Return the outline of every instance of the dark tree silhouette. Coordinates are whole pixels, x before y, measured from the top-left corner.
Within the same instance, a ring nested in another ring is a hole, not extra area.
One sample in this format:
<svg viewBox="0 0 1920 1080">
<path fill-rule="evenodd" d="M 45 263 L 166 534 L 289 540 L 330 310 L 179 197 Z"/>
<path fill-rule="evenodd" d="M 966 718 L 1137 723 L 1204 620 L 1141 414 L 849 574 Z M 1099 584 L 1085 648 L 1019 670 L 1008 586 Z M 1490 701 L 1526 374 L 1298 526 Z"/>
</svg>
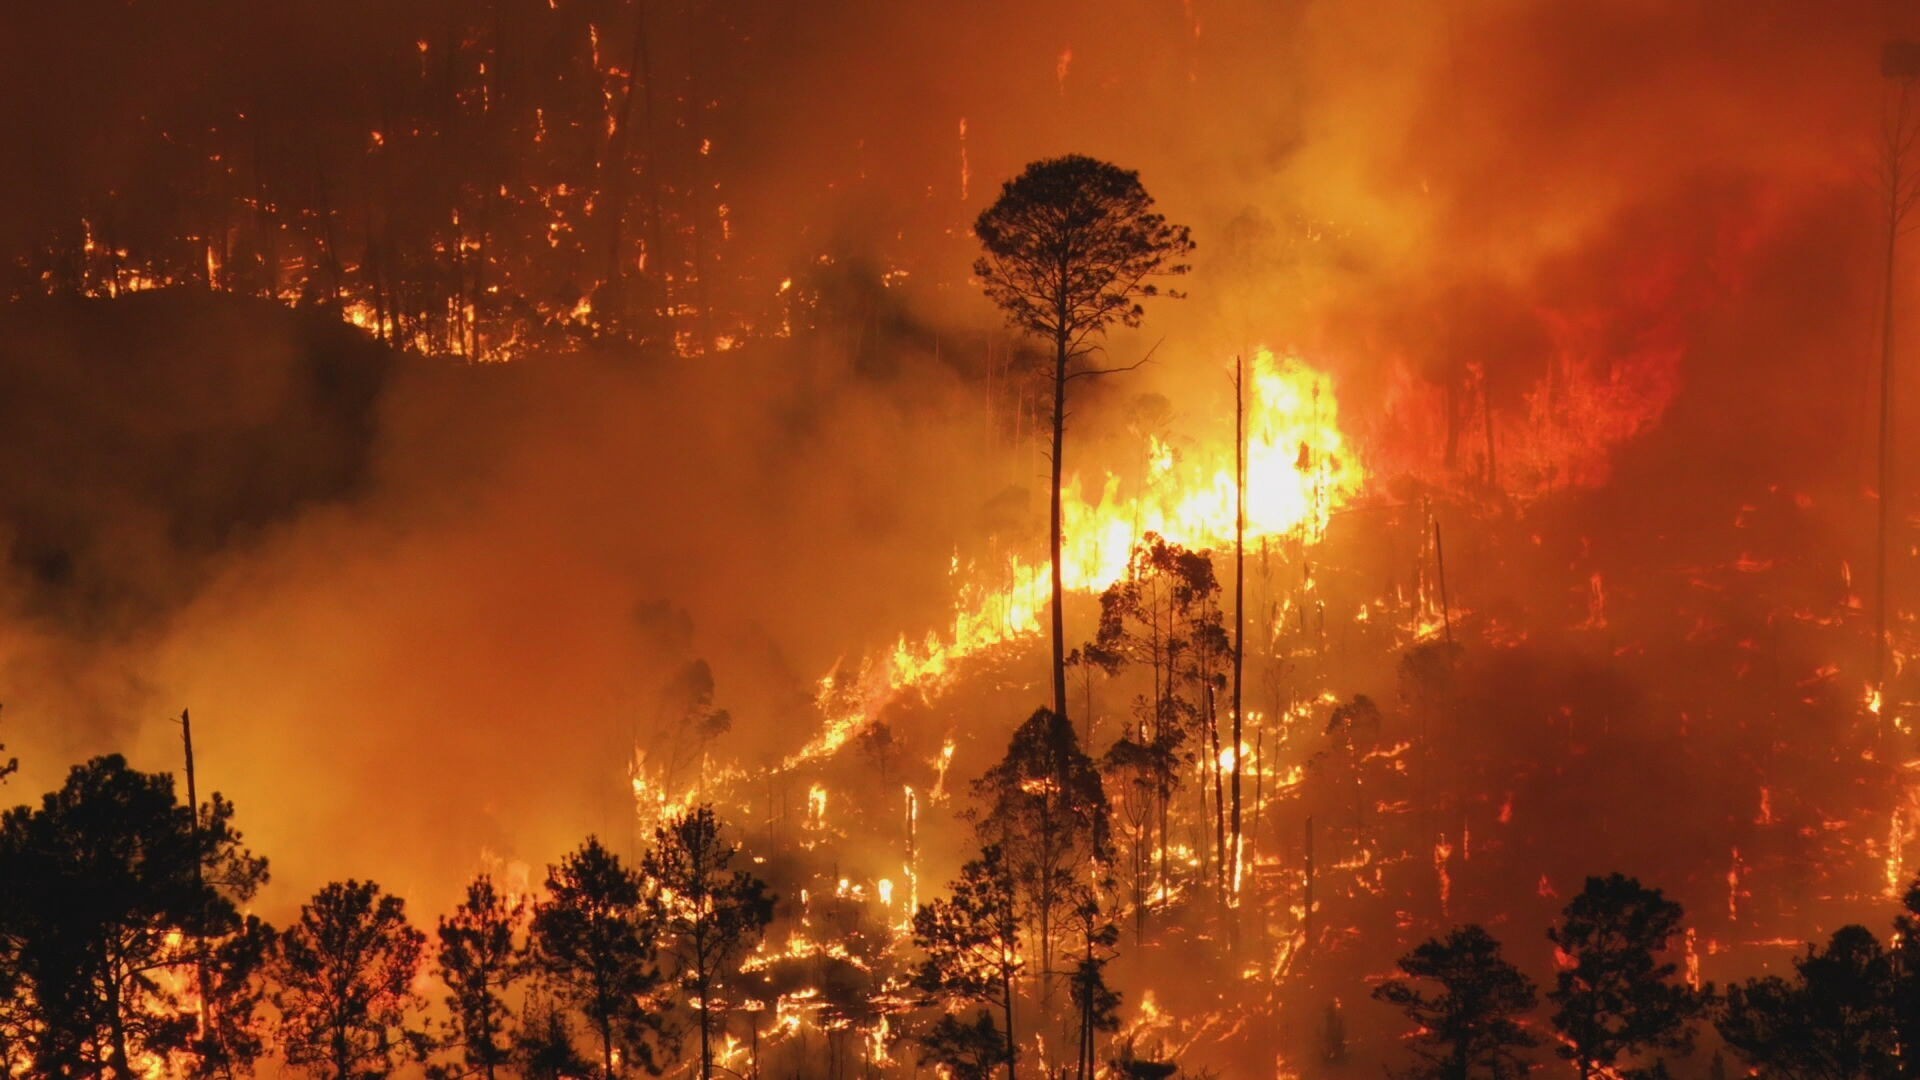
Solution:
<svg viewBox="0 0 1920 1080">
<path fill-rule="evenodd" d="M 1065 716 L 1042 708 L 1014 731 L 1004 757 L 975 782 L 974 789 L 985 805 L 975 828 L 984 845 L 997 846 L 1014 881 L 1021 913 L 1040 952 L 1042 979 L 1050 978 L 1063 919 L 1090 898 L 1095 875 L 1104 876 L 1112 858 L 1108 806 L 1099 770 L 1080 745 L 1074 729 Z"/>
<path fill-rule="evenodd" d="M 1119 929 L 1100 907 L 1097 896 L 1084 894 L 1073 913 L 1081 945 L 1070 980 L 1070 996 L 1074 1007 L 1078 1051 L 1075 1072 L 1076 1080 L 1093 1080 L 1098 1071 L 1098 1034 L 1117 1030 L 1119 1026 L 1118 1009 L 1122 996 L 1107 983 L 1106 968 L 1113 958 Z"/>
<path fill-rule="evenodd" d="M 956 1080 L 988 1080 L 1001 1065 L 1007 1056 L 1005 1037 L 996 1024 L 990 1011 L 983 1008 L 968 1022 L 951 1013 L 943 1014 L 933 1026 L 917 1038 L 924 1051 L 923 1060 L 941 1065 Z"/>
<path fill-rule="evenodd" d="M 1707 997 L 1675 979 L 1679 967 L 1661 956 L 1681 927 L 1682 907 L 1632 878 L 1615 873 L 1603 878 L 1589 877 L 1582 892 L 1566 906 L 1561 923 L 1549 929 L 1548 936 L 1572 964 L 1561 969 L 1547 998 L 1558 1007 L 1551 1020 L 1566 1040 L 1556 1052 L 1575 1063 L 1583 1080 L 1598 1072 L 1631 1078 L 1664 1076 L 1664 1064 L 1657 1056 L 1627 1068 L 1621 1064 L 1654 1052 L 1690 1053 L 1696 1023 L 1706 1007 Z"/>
<path fill-rule="evenodd" d="M 1797 977 L 1793 982 L 1773 975 L 1730 986 L 1717 1027 L 1728 1045 L 1749 1063 L 1759 1076 L 1784 1080 L 1849 1080 L 1898 1076 L 1900 1059 L 1892 999 L 1893 968 L 1892 959 L 1868 928 L 1850 924 L 1834 932 L 1825 951 L 1810 945 L 1806 954 L 1795 961 Z"/>
<path fill-rule="evenodd" d="M 662 1017 L 649 1003 L 662 978 L 656 959 L 658 927 L 656 913 L 646 904 L 642 879 L 592 836 L 580 848 L 549 869 L 546 881 L 547 898 L 536 905 L 531 925 L 530 952 L 535 967 L 561 999 L 584 1018 L 598 1039 L 602 1074 L 611 1078 L 633 1062 L 653 1074 L 663 1066 L 656 1058 L 656 1042 L 663 1029 Z"/>
<path fill-rule="evenodd" d="M 1916 879 L 1902 896 L 1902 912 L 1894 918 L 1894 942 L 1888 949 L 1894 972 L 1890 1002 L 1896 1038 L 1900 1047 L 1920 1047 L 1920 879 Z M 1912 1076 L 1920 1075 L 1920 1063 L 1910 1054 L 1902 1054 L 1903 1075 Z"/>
<path fill-rule="evenodd" d="M 697 1003 L 701 1053 L 701 1078 L 713 1074 L 712 1040 L 718 994 L 746 951 L 759 940 L 773 913 L 773 901 L 764 882 L 747 871 L 728 869 L 739 849 L 724 839 L 713 808 L 703 805 L 656 830 L 655 845 L 643 859 L 643 873 L 660 916 L 660 927 L 674 962 L 674 978 Z"/>
<path fill-rule="evenodd" d="M 1537 1004 L 1537 989 L 1523 973 L 1502 958 L 1498 941 L 1476 924 L 1453 929 L 1444 940 L 1430 939 L 1401 958 L 1397 964 L 1407 979 L 1391 978 L 1376 988 L 1372 996 L 1401 1010 L 1418 1029 L 1409 1042 L 1419 1064 L 1402 1074 L 1410 1080 L 1464 1080 L 1479 1075 L 1497 1080 L 1524 1075 L 1528 1067 L 1521 1053 L 1539 1042 L 1517 1020 Z M 1414 987 L 1406 979 L 1428 980 L 1439 984 L 1440 992 L 1434 995 Z"/>
<path fill-rule="evenodd" d="M 597 1066 L 577 1052 L 570 1032 L 565 1011 L 552 997 L 543 993 L 531 993 L 522 1011 L 521 1021 L 514 1035 L 513 1057 L 522 1074 L 530 1080 L 562 1080 L 591 1075 Z"/>
<path fill-rule="evenodd" d="M 1078 154 L 1034 162 L 1002 188 L 999 198 L 978 217 L 973 228 L 984 249 L 974 268 L 989 298 L 1004 311 L 1011 325 L 1049 341 L 1054 351 L 1051 469 L 1052 665 L 1055 713 L 1067 716 L 1062 566 L 1062 475 L 1068 382 L 1117 370 L 1083 364 L 1110 325 L 1138 326 L 1144 314 L 1140 299 L 1158 293 L 1153 277 L 1186 273 L 1184 259 L 1194 248 L 1187 227 L 1168 223 L 1134 172 Z"/>
<path fill-rule="evenodd" d="M 1127 885 L 1132 912 L 1135 943 L 1140 943 L 1145 937 L 1147 911 L 1153 894 L 1148 887 L 1149 868 L 1152 864 L 1152 837 L 1159 798 L 1168 769 L 1166 759 L 1147 746 L 1130 738 L 1122 738 L 1113 745 L 1102 759 L 1101 766 L 1118 791 L 1119 817 L 1124 826 L 1127 854 Z"/>
<path fill-rule="evenodd" d="M 390 1075 L 405 1058 L 422 1058 L 428 1048 L 425 1036 L 409 1027 L 410 1016 L 426 1004 L 411 989 L 423 959 L 426 936 L 409 923 L 402 898 L 384 893 L 374 882 L 348 881 L 324 885 L 302 909 L 298 921 L 281 935 L 274 970 L 278 984 L 274 996 L 280 1016 L 279 1039 L 289 1065 L 334 1080 L 365 1080 Z"/>
<path fill-rule="evenodd" d="M 514 939 L 527 911 L 523 902 L 510 900 L 498 891 L 489 875 L 481 874 L 468 884 L 465 897 L 450 915 L 441 917 L 437 929 L 437 974 L 448 990 L 446 1000 L 454 1035 L 468 1074 L 481 1074 L 493 1080 L 499 1067 L 512 1060 L 512 1042 L 506 1038 L 510 1011 L 504 996 L 521 971 L 521 955 Z"/>
<path fill-rule="evenodd" d="M 1002 1019 L 1000 1061 L 1004 1064 L 1008 1080 L 1014 1080 L 1018 1054 L 1014 1023 L 1015 985 L 1023 967 L 1020 951 L 1017 887 L 1001 850 L 989 844 L 976 859 L 964 864 L 959 878 L 952 883 L 953 897 L 923 905 L 914 916 L 914 941 L 927 955 L 914 979 L 916 987 L 942 1001 L 974 1003 L 999 1010 Z M 929 1059 L 958 1070 L 977 1058 L 970 1056 L 979 1046 L 979 1032 L 994 1023 L 990 1012 L 983 1012 L 961 1045 L 948 1040 L 959 1032 L 944 1022 L 919 1039 Z M 956 1046 L 968 1052 L 964 1059 L 941 1056 L 957 1053 Z"/>
<path fill-rule="evenodd" d="M 1129 1037 L 1123 1041 L 1111 1063 L 1116 1074 L 1128 1080 L 1167 1080 L 1180 1074 L 1181 1068 L 1177 1061 L 1159 1056 L 1166 1051 L 1164 1047 L 1156 1045 L 1149 1048 L 1138 1047 L 1136 1038 Z"/>
<path fill-rule="evenodd" d="M 261 1008 L 271 992 L 268 980 L 279 935 L 273 927 L 253 915 L 247 915 L 221 935 L 203 939 L 207 957 L 203 966 L 207 999 L 195 1057 L 190 1059 L 193 1076 L 226 1078 L 252 1075 L 254 1064 L 266 1050 L 266 1033 Z"/>
<path fill-rule="evenodd" d="M 33 1062 L 33 1044 L 37 1021 L 38 1002 L 29 992 L 22 965 L 20 950 L 10 930 L 0 928 L 0 1074 L 9 1077 L 24 1074 Z"/>
<path fill-rule="evenodd" d="M 31 1060 L 34 1074 L 133 1077 L 148 1063 L 166 1059 L 198 1076 L 246 1069 L 261 1048 L 254 1024 L 264 943 L 272 932 L 238 910 L 267 878 L 265 861 L 248 853 L 232 823 L 233 807 L 217 795 L 195 811 L 177 801 L 171 776 L 134 771 L 116 754 L 74 767 L 62 788 L 45 796 L 38 808 L 20 806 L 0 820 L 0 983 L 8 995 L 0 1013 L 0 1047 L 10 1061 Z M 202 963 L 209 971 L 205 1026 L 178 989 Z"/>
</svg>

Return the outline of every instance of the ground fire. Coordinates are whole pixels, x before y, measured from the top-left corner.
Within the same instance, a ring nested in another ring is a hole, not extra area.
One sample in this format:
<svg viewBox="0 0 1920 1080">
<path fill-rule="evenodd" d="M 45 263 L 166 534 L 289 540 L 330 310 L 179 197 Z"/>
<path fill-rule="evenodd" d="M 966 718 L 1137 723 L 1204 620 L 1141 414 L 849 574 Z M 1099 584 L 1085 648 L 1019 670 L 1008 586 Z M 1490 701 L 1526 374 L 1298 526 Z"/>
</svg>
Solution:
<svg viewBox="0 0 1920 1080">
<path fill-rule="evenodd" d="M 1900 5 L 1495 2 L 1370 5 L 1191 0 L 972 5 L 581 0 L 102 1 L 0 12 L 0 704 L 0 1056 L 9 1077 L 1300 1077 L 1911 1077 L 1920 1037 L 1920 463 L 1910 216 L 1920 192 L 1920 15 Z"/>
</svg>

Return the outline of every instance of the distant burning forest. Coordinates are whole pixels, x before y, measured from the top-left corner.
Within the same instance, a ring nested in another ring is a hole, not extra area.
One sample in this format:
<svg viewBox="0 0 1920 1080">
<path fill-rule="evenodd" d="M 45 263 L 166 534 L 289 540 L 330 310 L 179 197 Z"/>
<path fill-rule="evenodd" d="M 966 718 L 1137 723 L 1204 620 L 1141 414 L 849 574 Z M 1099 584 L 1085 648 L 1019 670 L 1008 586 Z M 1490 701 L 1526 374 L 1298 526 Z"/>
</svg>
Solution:
<svg viewBox="0 0 1920 1080">
<path fill-rule="evenodd" d="M 0 868 L 0 1076 L 433 1078 L 1290 1077 L 1879 1080 L 1920 1074 L 1920 378 L 1912 230 L 1920 194 L 1920 13 L 1898 3 L 1138 0 L 952 6 L 775 0 L 89 0 L 0 11 L 0 741 Z"/>
</svg>

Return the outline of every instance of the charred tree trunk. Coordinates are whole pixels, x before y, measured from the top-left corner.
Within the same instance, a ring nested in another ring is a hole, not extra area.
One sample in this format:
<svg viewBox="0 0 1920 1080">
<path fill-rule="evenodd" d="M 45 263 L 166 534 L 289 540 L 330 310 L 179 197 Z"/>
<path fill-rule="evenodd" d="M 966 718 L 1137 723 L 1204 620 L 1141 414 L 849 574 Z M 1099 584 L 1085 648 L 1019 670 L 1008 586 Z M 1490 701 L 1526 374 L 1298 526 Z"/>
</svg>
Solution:
<svg viewBox="0 0 1920 1080">
<path fill-rule="evenodd" d="M 1229 878 L 1231 895 L 1237 897 L 1240 886 L 1243 846 L 1242 767 L 1243 713 L 1243 685 L 1245 642 L 1245 529 L 1246 465 L 1244 419 L 1244 363 L 1237 356 L 1235 378 L 1235 473 L 1236 495 L 1235 556 L 1235 627 L 1231 698 L 1232 722 L 1231 816 L 1230 827 L 1231 842 Z"/>
<path fill-rule="evenodd" d="M 1215 691 L 1210 676 L 1206 694 L 1211 757 L 1210 770 L 1213 783 L 1213 812 L 1214 822 L 1213 853 L 1216 891 L 1224 898 L 1228 879 L 1227 822 L 1224 769 L 1220 735 L 1220 722 L 1215 701 Z"/>
<path fill-rule="evenodd" d="M 1068 717 L 1065 675 L 1065 648 L 1062 557 L 1063 537 L 1062 483 L 1063 475 L 1063 448 L 1065 424 L 1065 401 L 1069 358 L 1069 342 L 1064 317 L 1055 338 L 1056 350 L 1052 432 L 1050 523 L 1052 611 L 1052 671 L 1055 711 L 1063 719 Z"/>
<path fill-rule="evenodd" d="M 1873 686 L 1883 715 L 1889 706 L 1885 686 L 1888 646 L 1888 579 L 1892 460 L 1891 462 L 1894 341 L 1894 298 L 1898 237 L 1903 216 L 1898 195 L 1902 181 L 1901 164 L 1896 155 L 1889 163 L 1889 199 L 1884 250 L 1882 342 L 1880 370 L 1877 463 L 1876 584 Z"/>
<path fill-rule="evenodd" d="M 118 968 L 104 946 L 101 951 L 100 971 L 107 998 L 108 1016 L 113 1056 L 112 1074 L 121 1080 L 131 1080 L 137 1075 L 130 1065 L 128 1034 L 122 1001 Z"/>
<path fill-rule="evenodd" d="M 598 1028 L 602 1049 L 603 1076 L 610 1079 L 615 1075 L 614 1056 L 610 1019 L 603 1017 L 598 1023 Z"/>
<path fill-rule="evenodd" d="M 196 773 L 189 710 L 183 708 L 181 720 L 191 839 L 193 850 L 193 876 L 196 904 L 202 906 L 196 912 L 192 935 L 195 941 L 195 969 L 196 985 L 199 996 L 199 1020 L 202 1036 L 210 1040 L 217 1038 L 217 1031 L 208 1014 L 211 1000 L 211 988 L 207 957 L 204 869 L 198 810 Z"/>
<path fill-rule="evenodd" d="M 1004 1012 L 1006 1023 L 1005 1047 L 1004 1051 L 1007 1080 L 1017 1080 L 1017 1043 L 1015 1029 L 1015 997 L 1012 970 L 1004 961 L 1001 969 L 1002 977 L 1002 989 L 1004 996 Z"/>
<path fill-rule="evenodd" d="M 354 1074 L 350 1039 L 344 1022 L 336 1018 L 331 1032 L 331 1049 L 335 1070 L 336 1080 L 353 1080 Z M 336 1017 L 339 1011 L 336 1007 Z"/>
<path fill-rule="evenodd" d="M 711 1044 L 712 1026 L 711 1001 L 712 985 L 702 985 L 700 989 L 701 998 L 700 1011 L 701 1073 L 702 1080 L 711 1080 L 713 1073 L 713 1056 Z"/>
</svg>

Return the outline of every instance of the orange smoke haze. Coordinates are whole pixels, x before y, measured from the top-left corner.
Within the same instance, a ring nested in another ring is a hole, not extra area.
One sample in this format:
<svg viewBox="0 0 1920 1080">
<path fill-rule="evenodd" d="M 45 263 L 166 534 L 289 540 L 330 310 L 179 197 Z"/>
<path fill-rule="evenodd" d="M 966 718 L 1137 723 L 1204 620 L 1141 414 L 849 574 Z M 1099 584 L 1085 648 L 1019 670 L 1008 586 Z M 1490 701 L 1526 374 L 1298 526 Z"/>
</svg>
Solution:
<svg viewBox="0 0 1920 1080">
<path fill-rule="evenodd" d="M 748 830 L 782 806 L 842 828 L 850 876 L 890 842 L 854 825 L 896 820 L 895 789 L 841 798 L 861 769 L 826 761 L 816 810 L 810 772 L 775 769 L 883 718 L 906 747 L 926 829 L 922 898 L 958 859 L 951 811 L 1045 688 L 1037 639 L 1046 493 L 1027 359 L 968 279 L 971 220 L 1025 161 L 1076 150 L 1131 167 L 1201 245 L 1182 300 L 1151 300 L 1144 328 L 1112 337 L 1108 359 L 1140 371 L 1077 384 L 1067 461 L 1081 512 L 1124 534 L 1071 567 L 1085 587 L 1110 583 L 1139 531 L 1218 549 L 1231 542 L 1232 361 L 1243 355 L 1310 400 L 1254 457 L 1256 519 L 1274 498 L 1254 631 L 1284 645 L 1253 701 L 1291 733 L 1263 774 L 1290 791 L 1324 747 L 1325 706 L 1363 692 L 1394 702 L 1400 650 L 1449 631 L 1483 644 L 1448 701 L 1447 766 L 1464 790 L 1432 859 L 1449 918 L 1505 916 L 1616 865 L 1662 883 L 1696 912 L 1735 909 L 1717 940 L 1809 934 L 1915 861 L 1892 795 L 1861 796 L 1856 776 L 1795 755 L 1845 743 L 1867 678 L 1876 376 L 1878 47 L 1916 25 L 1889 4 L 1090 2 L 1039 5 L 735 4 L 662 47 L 708 172 L 717 250 L 703 280 L 728 348 L 584 341 L 593 300 L 548 281 L 524 285 L 527 309 L 590 313 L 502 365 L 472 365 L 373 344 L 319 308 L 178 290 L 46 299 L 44 223 L 117 204 L 128 265 L 167 253 L 140 217 L 177 211 L 141 180 L 184 132 L 242 91 L 288 133 L 362 148 L 370 90 L 349 73 L 426 35 L 442 3 L 245 5 L 203 0 L 190 20 L 92 37 L 64 4 L 7 13 L 20 62 L 0 65 L 1 165 L 0 247 L 13 254 L 0 330 L 1 737 L 24 764 L 9 793 L 41 792 L 82 756 L 124 747 L 141 768 L 175 768 L 179 708 L 193 708 L 202 785 L 233 797 L 252 846 L 273 858 L 272 915 L 331 877 L 368 876 L 434 910 L 489 859 L 540 866 L 590 831 L 627 838 L 636 750 L 649 783 L 713 797 Z M 1788 865 L 1834 835 L 1847 860 L 1760 901 L 1727 880 Z M 702 758 L 678 726 L 690 703 L 727 709 L 732 727 Z M 1008 641 L 954 649 L 957 620 L 989 608 Z M 1429 516 L 1445 524 L 1449 612 L 1432 598 Z M 1912 636 L 1910 549 L 1894 567 L 1900 636 Z M 887 668 L 883 692 L 821 683 Z M 1094 604 L 1078 596 L 1069 640 L 1092 636 Z M 1651 783 L 1682 794 L 1658 806 L 1621 795 Z M 1905 276 L 1895 297 L 1905 326 L 1917 315 Z M 1831 825 L 1857 799 L 1881 816 Z"/>
</svg>

